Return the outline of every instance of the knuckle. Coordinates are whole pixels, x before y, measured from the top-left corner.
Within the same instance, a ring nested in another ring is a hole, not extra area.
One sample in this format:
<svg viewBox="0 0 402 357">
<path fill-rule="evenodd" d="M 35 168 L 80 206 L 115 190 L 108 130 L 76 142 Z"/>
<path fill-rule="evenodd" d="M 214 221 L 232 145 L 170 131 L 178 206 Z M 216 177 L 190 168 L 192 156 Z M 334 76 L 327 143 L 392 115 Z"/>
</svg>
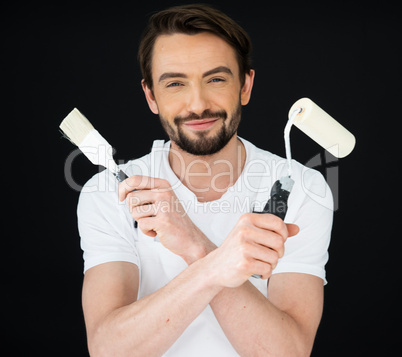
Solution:
<svg viewBox="0 0 402 357">
<path fill-rule="evenodd" d="M 252 220 L 252 214 L 250 213 L 246 213 L 242 215 L 239 219 L 239 223 L 244 224 L 249 224 Z"/>
<path fill-rule="evenodd" d="M 139 199 L 136 193 L 136 192 L 131 191 L 133 192 L 129 192 L 126 197 L 127 201 L 130 203 L 139 201 Z"/>
<path fill-rule="evenodd" d="M 279 251 L 283 248 L 284 243 L 283 239 L 280 235 L 276 234 L 272 236 L 271 243 L 271 248 L 276 251 L 278 252 Z"/>
<path fill-rule="evenodd" d="M 251 264 L 249 260 L 247 259 L 242 259 L 238 264 L 238 270 L 242 272 L 246 272 L 246 273 L 250 272 L 251 268 Z"/>
<path fill-rule="evenodd" d="M 127 189 L 132 189 L 135 187 L 136 187 L 141 183 L 144 176 L 138 175 L 134 175 L 132 176 L 131 176 L 124 181 L 125 184 Z"/>
<path fill-rule="evenodd" d="M 274 251 L 272 253 L 272 257 L 270 265 L 272 269 L 275 269 L 276 265 L 277 266 L 279 258 L 279 253 Z"/>
<path fill-rule="evenodd" d="M 262 275 L 267 278 L 272 275 L 272 271 L 273 269 L 271 265 L 270 264 L 266 264 L 266 266 Z"/>
<path fill-rule="evenodd" d="M 126 199 L 127 204 L 130 209 L 132 209 L 137 206 L 139 202 L 137 197 L 133 196 L 127 196 Z"/>
<path fill-rule="evenodd" d="M 272 274 L 272 269 L 270 265 L 268 264 L 257 274 L 261 275 L 261 278 L 264 279 L 269 279 Z"/>
<path fill-rule="evenodd" d="M 170 220 L 170 215 L 168 214 L 164 211 L 157 211 L 156 213 L 158 217 L 158 221 L 161 225 L 165 226 L 169 226 L 171 221 Z"/>
<path fill-rule="evenodd" d="M 168 193 L 173 190 L 168 180 L 164 179 L 158 179 L 158 182 L 153 181 L 152 187 L 153 187 L 160 193 L 164 192 L 168 192 Z"/>
<path fill-rule="evenodd" d="M 283 220 L 275 215 L 271 214 L 269 214 L 270 223 L 273 229 L 276 230 L 281 230 L 284 228 L 285 224 Z"/>
<path fill-rule="evenodd" d="M 283 246 L 277 251 L 278 253 L 278 259 L 283 257 L 284 256 L 284 252 L 285 252 L 284 246 Z"/>
<path fill-rule="evenodd" d="M 251 234 L 251 227 L 250 227 L 246 225 L 241 225 L 238 230 L 238 236 L 241 242 L 243 242 L 243 243 L 247 241 Z"/>
<path fill-rule="evenodd" d="M 239 248 L 239 251 L 243 258 L 246 258 L 250 256 L 250 249 L 248 245 L 246 244 L 241 244 Z"/>
</svg>

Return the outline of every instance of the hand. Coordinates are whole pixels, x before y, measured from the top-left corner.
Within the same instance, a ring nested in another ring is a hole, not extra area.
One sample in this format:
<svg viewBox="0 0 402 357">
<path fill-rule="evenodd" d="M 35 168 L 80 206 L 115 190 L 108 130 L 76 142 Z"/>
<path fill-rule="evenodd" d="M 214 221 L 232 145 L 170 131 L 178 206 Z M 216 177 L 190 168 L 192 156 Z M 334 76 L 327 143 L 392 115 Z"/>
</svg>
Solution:
<svg viewBox="0 0 402 357">
<path fill-rule="evenodd" d="M 204 258 L 209 266 L 210 271 L 217 280 L 217 284 L 226 287 L 237 287 L 243 284 L 253 274 L 261 275 L 263 279 L 268 279 L 271 275 L 279 260 L 284 254 L 284 244 L 288 237 L 296 235 L 299 231 L 299 226 L 292 224 L 285 224 L 283 220 L 271 214 L 248 213 L 241 216 L 239 220 L 221 246 Z"/>
<path fill-rule="evenodd" d="M 138 226 L 143 233 L 151 237 L 158 235 L 159 240 L 167 249 L 180 256 L 189 264 L 207 254 L 207 246 L 212 244 L 208 239 L 191 220 L 186 213 L 174 192 L 168 181 L 161 179 L 144 176 L 135 175 L 128 178 L 119 184 L 119 198 L 121 202 L 126 199 L 132 216 L 138 222 Z"/>
</svg>

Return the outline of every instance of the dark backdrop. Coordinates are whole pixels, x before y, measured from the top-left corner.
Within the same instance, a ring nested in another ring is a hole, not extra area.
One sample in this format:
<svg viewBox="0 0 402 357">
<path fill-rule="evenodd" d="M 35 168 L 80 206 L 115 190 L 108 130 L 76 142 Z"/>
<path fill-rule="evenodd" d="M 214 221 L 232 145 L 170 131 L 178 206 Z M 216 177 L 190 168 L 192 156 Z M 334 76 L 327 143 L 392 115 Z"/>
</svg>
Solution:
<svg viewBox="0 0 402 357">
<path fill-rule="evenodd" d="M 149 15 L 155 11 L 177 3 L 169 1 L 143 2 L 139 5 L 91 1 L 76 5 L 58 2 L 3 5 L 2 23 L 3 115 L 3 174 L 8 207 L 3 233 L 3 318 L 6 340 L 16 355 L 67 356 L 87 356 L 86 339 L 81 306 L 81 293 L 83 264 L 76 224 L 76 208 L 79 192 L 71 188 L 64 176 L 65 163 L 74 148 L 58 131 L 58 125 L 73 107 L 78 107 L 116 149 L 115 159 L 126 160 L 147 154 L 154 138 L 165 138 L 157 118 L 149 111 L 140 86 L 141 77 L 136 59 L 138 40 Z M 234 18 L 249 32 L 254 44 L 253 65 L 257 74 L 251 102 L 244 110 L 239 135 L 272 152 L 284 155 L 282 134 L 290 106 L 301 97 L 308 96 L 353 132 L 357 139 L 356 149 L 348 158 L 325 164 L 323 150 L 297 129 L 292 130 L 293 157 L 304 164 L 309 163 L 330 176 L 337 203 L 327 274 L 329 283 L 325 288 L 325 305 L 323 317 L 312 356 L 341 356 L 386 355 L 401 349 L 396 346 L 395 334 L 400 327 L 399 258 L 399 175 L 396 171 L 398 144 L 399 98 L 401 94 L 399 71 L 400 29 L 397 9 L 375 2 L 360 7 L 351 2 L 322 2 L 318 5 L 274 1 L 262 2 L 250 0 L 245 2 L 225 1 L 210 2 Z M 71 165 L 73 181 L 80 186 L 99 170 L 79 155 Z"/>
</svg>

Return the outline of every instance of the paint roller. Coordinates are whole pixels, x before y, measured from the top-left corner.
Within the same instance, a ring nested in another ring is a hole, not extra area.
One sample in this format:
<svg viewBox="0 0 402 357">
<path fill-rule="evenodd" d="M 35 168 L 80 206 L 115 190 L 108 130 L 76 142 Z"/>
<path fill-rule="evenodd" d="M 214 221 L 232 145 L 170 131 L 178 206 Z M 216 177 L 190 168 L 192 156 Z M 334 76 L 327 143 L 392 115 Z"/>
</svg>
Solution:
<svg viewBox="0 0 402 357">
<path fill-rule="evenodd" d="M 288 175 L 281 178 L 274 183 L 270 194 L 270 198 L 266 204 L 262 212 L 252 211 L 255 213 L 270 213 L 275 215 L 284 220 L 288 207 L 288 198 L 294 185 L 294 181 L 291 177 L 292 173 L 291 160 L 290 137 L 290 128 L 294 125 L 325 149 L 337 158 L 342 158 L 350 154 L 354 148 L 356 141 L 354 135 L 322 109 L 309 98 L 302 98 L 294 103 L 289 112 L 288 116 L 289 118 L 284 130 L 284 135 Z M 255 274 L 251 276 L 258 279 L 262 277 Z"/>
<path fill-rule="evenodd" d="M 293 113 L 296 111 L 296 115 L 292 120 L 291 124 L 293 124 L 321 146 L 337 158 L 343 158 L 350 154 L 354 148 L 356 141 L 354 135 L 350 132 L 333 118 L 310 99 L 308 98 L 302 98 L 293 104 L 289 112 L 289 118 L 291 118 Z"/>
<path fill-rule="evenodd" d="M 281 178 L 275 182 L 271 190 L 271 196 L 264 208 L 262 212 L 254 212 L 257 213 L 270 213 L 284 219 L 287 211 L 287 202 L 294 183 L 292 179 L 291 155 L 290 142 L 290 128 L 294 125 L 325 149 L 337 158 L 343 158 L 350 154 L 354 148 L 356 141 L 354 135 L 322 109 L 309 98 L 302 98 L 295 102 L 290 109 L 288 115 L 289 119 L 285 127 L 284 134 L 285 145 L 288 175 Z"/>
<path fill-rule="evenodd" d="M 356 142 L 354 135 L 322 109 L 309 98 L 302 98 L 294 103 L 289 112 L 289 119 L 285 127 L 284 134 L 288 175 L 281 178 L 275 182 L 271 190 L 271 196 L 264 208 L 262 212 L 254 212 L 257 213 L 270 213 L 274 214 L 282 219 L 286 217 L 288 198 L 294 184 L 292 177 L 290 141 L 290 130 L 293 124 L 325 149 L 337 158 L 343 158 L 352 152 Z"/>
</svg>

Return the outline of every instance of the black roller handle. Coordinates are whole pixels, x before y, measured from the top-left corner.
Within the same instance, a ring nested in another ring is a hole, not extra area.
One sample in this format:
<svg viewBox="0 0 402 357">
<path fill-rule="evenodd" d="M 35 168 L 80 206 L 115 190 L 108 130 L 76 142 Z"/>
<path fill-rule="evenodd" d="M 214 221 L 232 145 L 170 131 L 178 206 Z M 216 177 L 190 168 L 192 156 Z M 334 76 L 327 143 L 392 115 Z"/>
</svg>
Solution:
<svg viewBox="0 0 402 357">
<path fill-rule="evenodd" d="M 288 199 L 293 186 L 294 182 L 290 177 L 283 177 L 274 183 L 270 193 L 271 197 L 267 202 L 262 212 L 258 212 L 253 210 L 253 213 L 260 213 L 258 214 L 268 213 L 273 214 L 280 218 L 284 221 L 288 208 Z M 252 277 L 259 279 L 261 279 L 261 275 L 253 274 Z"/>
<path fill-rule="evenodd" d="M 267 202 L 262 212 L 253 211 L 253 213 L 270 213 L 275 215 L 284 220 L 287 212 L 288 206 L 288 198 L 293 185 L 293 180 L 287 177 L 276 181 L 273 186 L 271 190 L 271 197 Z"/>
</svg>

